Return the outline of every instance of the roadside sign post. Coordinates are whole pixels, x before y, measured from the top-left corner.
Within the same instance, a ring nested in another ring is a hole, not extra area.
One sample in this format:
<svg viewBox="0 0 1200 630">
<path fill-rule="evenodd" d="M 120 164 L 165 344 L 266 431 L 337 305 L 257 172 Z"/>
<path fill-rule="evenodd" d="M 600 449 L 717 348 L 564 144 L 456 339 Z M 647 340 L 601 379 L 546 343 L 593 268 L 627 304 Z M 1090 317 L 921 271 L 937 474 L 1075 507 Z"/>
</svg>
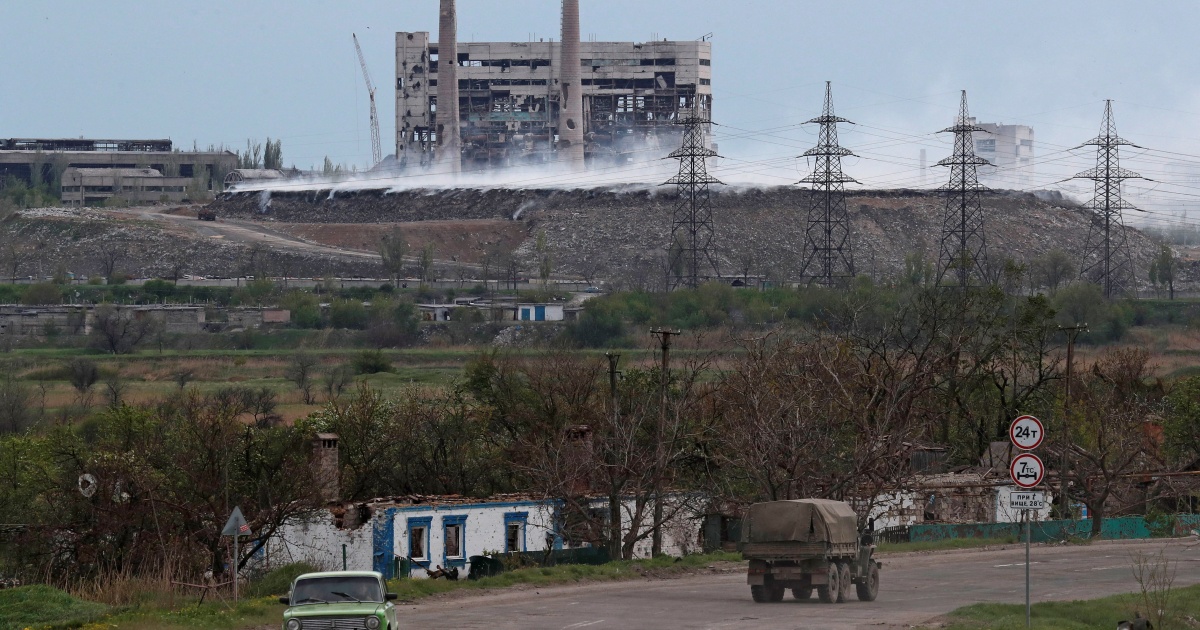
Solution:
<svg viewBox="0 0 1200 630">
<path fill-rule="evenodd" d="M 235 507 L 222 530 L 222 536 L 233 536 L 231 573 L 234 587 L 234 602 L 236 606 L 238 599 L 238 563 L 239 559 L 238 538 L 240 534 L 249 533 L 249 527 L 239 507 Z"/>
<path fill-rule="evenodd" d="M 1036 449 L 1044 441 L 1045 431 L 1041 422 L 1033 416 L 1023 415 L 1014 420 L 1009 429 L 1009 437 L 1014 446 L 1023 451 L 1011 460 L 1010 467 L 1010 477 L 1014 484 L 1023 491 L 1037 487 L 1044 480 L 1045 468 L 1041 459 L 1029 451 Z M 1030 565 L 1031 530 L 1032 520 L 1031 511 L 1045 509 L 1044 492 L 1011 492 L 1009 496 L 1010 508 L 1022 510 L 1025 529 L 1025 581 L 1026 627 L 1031 628 Z"/>
</svg>

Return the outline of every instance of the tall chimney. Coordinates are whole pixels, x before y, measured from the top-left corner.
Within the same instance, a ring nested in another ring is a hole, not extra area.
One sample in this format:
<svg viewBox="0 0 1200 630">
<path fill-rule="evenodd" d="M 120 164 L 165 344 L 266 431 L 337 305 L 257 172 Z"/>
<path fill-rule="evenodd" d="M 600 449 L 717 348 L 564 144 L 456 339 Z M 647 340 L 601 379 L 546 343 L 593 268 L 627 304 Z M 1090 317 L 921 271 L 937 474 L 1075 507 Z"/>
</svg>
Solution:
<svg viewBox="0 0 1200 630">
<path fill-rule="evenodd" d="M 340 497 L 340 473 L 338 435 L 331 433 L 317 433 L 312 445 L 311 459 L 319 497 L 326 502 L 338 501 Z"/>
<path fill-rule="evenodd" d="M 459 173 L 461 169 L 461 157 L 459 123 L 459 97 L 457 71 L 456 0 L 440 0 L 440 15 L 439 22 L 437 108 L 436 116 L 439 152 L 438 159 L 450 173 Z"/>
<path fill-rule="evenodd" d="M 558 131 L 560 156 L 574 169 L 582 169 L 584 162 L 584 128 L 581 78 L 579 0 L 562 0 L 562 23 L 559 78 L 560 82 L 560 103 Z"/>
</svg>

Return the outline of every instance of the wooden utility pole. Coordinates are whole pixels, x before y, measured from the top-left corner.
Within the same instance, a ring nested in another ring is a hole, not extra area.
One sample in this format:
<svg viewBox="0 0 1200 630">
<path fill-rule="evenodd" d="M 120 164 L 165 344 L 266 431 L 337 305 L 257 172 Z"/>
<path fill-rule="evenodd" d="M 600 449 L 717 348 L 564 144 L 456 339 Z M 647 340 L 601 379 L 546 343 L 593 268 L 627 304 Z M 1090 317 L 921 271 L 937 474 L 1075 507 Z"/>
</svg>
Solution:
<svg viewBox="0 0 1200 630">
<path fill-rule="evenodd" d="M 1073 351 L 1075 340 L 1079 333 L 1089 331 L 1086 323 L 1078 324 L 1068 327 L 1059 326 L 1059 330 L 1067 333 L 1067 365 L 1065 395 L 1064 400 L 1062 438 L 1062 451 L 1059 475 L 1059 492 L 1060 516 L 1064 519 L 1070 518 L 1070 502 L 1068 494 L 1069 451 L 1071 446 L 1070 425 L 1070 418 L 1073 372 Z"/>
<path fill-rule="evenodd" d="M 610 559 L 615 560 L 622 558 L 622 522 L 620 493 L 615 490 L 614 475 L 625 474 L 621 471 L 614 470 L 613 466 L 618 462 L 606 461 L 610 468 L 606 472 L 609 482 L 609 506 L 610 530 L 609 535 Z M 608 358 L 609 368 L 610 400 L 613 430 L 617 429 L 619 421 L 618 392 L 618 377 L 620 373 L 617 369 L 620 355 L 609 352 L 604 355 Z M 611 449 L 605 449 L 605 460 L 611 459 Z"/>
<path fill-rule="evenodd" d="M 671 342 L 671 338 L 680 334 L 679 330 L 659 329 L 651 329 L 651 334 L 659 337 L 661 352 L 661 394 L 659 420 L 656 432 L 656 465 L 662 465 L 662 433 L 666 423 L 666 417 L 669 398 L 669 384 L 670 380 L 669 361 Z M 656 557 L 662 554 L 662 530 L 663 510 L 661 498 L 662 489 L 661 484 L 663 472 L 661 468 L 655 476 L 652 543 L 652 557 Z"/>
</svg>

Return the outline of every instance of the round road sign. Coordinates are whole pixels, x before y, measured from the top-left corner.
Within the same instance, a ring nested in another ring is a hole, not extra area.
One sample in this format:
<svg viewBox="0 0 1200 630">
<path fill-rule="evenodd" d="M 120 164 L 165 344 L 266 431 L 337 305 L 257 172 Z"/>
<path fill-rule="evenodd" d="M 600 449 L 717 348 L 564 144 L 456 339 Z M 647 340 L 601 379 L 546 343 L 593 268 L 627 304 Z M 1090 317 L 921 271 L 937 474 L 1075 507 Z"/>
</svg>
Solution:
<svg viewBox="0 0 1200 630">
<path fill-rule="evenodd" d="M 1023 415 L 1014 420 L 1010 427 L 1010 441 L 1021 450 L 1034 450 L 1040 445 L 1044 437 L 1044 428 L 1041 422 L 1035 417 L 1027 415 Z"/>
<path fill-rule="evenodd" d="M 1022 453 L 1013 459 L 1010 468 L 1010 477 L 1015 484 L 1022 488 L 1032 488 L 1040 484 L 1044 477 L 1045 469 L 1042 461 L 1037 456 L 1030 453 Z"/>
</svg>

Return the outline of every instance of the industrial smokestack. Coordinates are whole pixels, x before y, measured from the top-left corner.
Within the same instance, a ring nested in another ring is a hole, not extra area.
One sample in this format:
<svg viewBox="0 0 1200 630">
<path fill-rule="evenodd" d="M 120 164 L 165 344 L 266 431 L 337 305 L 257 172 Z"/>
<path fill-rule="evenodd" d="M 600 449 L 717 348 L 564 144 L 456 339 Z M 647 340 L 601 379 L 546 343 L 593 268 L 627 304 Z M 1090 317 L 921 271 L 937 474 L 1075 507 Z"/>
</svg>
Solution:
<svg viewBox="0 0 1200 630">
<path fill-rule="evenodd" d="M 457 72 L 456 0 L 440 0 L 440 15 L 439 22 L 437 108 L 436 116 L 439 151 L 438 159 L 450 173 L 459 173 L 461 169 L 461 157 L 459 123 L 459 98 Z"/>
<path fill-rule="evenodd" d="M 574 169 L 582 169 L 584 162 L 584 134 L 583 105 L 581 82 L 579 0 L 562 0 L 562 25 L 560 52 L 560 102 L 558 131 L 560 156 Z"/>
</svg>

